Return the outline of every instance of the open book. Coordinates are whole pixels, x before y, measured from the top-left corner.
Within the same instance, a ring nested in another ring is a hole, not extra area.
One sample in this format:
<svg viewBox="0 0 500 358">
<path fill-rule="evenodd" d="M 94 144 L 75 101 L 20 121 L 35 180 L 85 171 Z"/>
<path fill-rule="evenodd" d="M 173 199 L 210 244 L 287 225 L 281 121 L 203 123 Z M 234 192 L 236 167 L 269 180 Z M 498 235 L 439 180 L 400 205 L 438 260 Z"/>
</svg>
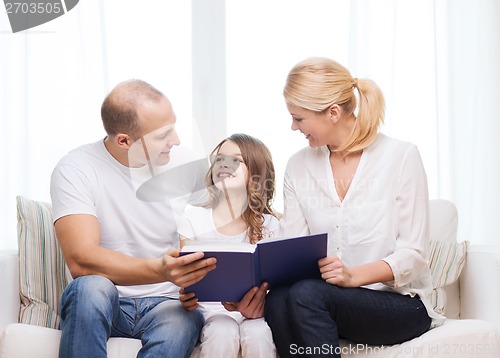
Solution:
<svg viewBox="0 0 500 358">
<path fill-rule="evenodd" d="M 185 288 L 185 293 L 194 292 L 199 301 L 221 301 L 238 302 L 254 286 L 259 286 L 264 282 L 269 283 L 269 288 L 285 285 L 290 285 L 300 280 L 311 278 L 321 279 L 317 261 L 327 255 L 327 233 L 292 238 L 270 239 L 261 240 L 255 245 L 244 243 L 222 243 L 202 241 L 190 241 L 181 249 L 181 255 L 199 251 L 203 251 L 206 257 L 215 257 L 217 261 L 216 268 L 210 272 L 200 281 L 195 284 Z"/>
</svg>

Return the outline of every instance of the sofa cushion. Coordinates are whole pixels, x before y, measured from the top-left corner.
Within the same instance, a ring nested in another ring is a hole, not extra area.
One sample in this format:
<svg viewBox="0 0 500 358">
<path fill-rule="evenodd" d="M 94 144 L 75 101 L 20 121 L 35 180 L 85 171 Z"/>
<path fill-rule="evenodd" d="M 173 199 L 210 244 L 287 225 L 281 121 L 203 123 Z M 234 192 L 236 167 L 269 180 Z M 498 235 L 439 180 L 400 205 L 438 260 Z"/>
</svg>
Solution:
<svg viewBox="0 0 500 358">
<path fill-rule="evenodd" d="M 20 306 L 19 287 L 19 266 L 18 251 L 0 251 L 0 328 L 0 332 L 9 324 L 13 322 L 18 322 Z"/>
<path fill-rule="evenodd" d="M 460 273 L 461 267 L 456 265 L 462 261 L 462 258 L 456 257 L 447 261 L 442 257 L 451 253 L 456 249 L 455 255 L 461 255 L 464 251 L 464 245 L 469 245 L 461 243 L 457 246 L 458 211 L 453 202 L 443 199 L 433 199 L 429 201 L 430 230 L 430 235 L 429 260 L 433 283 L 434 288 L 431 299 L 436 310 L 444 314 L 449 318 L 460 318 L 460 303 L 458 281 L 453 278 L 454 274 Z M 452 275 L 442 272 L 447 270 L 449 265 L 453 266 L 451 270 Z M 445 242 L 450 244 L 440 244 L 440 242 Z"/>
<path fill-rule="evenodd" d="M 58 356 L 59 352 L 59 344 L 61 335 L 61 331 L 37 326 L 22 324 L 10 324 L 4 332 L 2 343 L 0 347 L 0 357 L 19 358 L 31 357 L 44 358 L 53 358 Z M 109 338 L 107 345 L 108 353 L 107 358 L 135 358 L 142 345 L 140 340 L 129 338 L 115 338 Z"/>
<path fill-rule="evenodd" d="M 422 335 L 404 343 L 390 346 L 375 346 L 353 343 L 345 340 L 341 340 L 341 345 L 340 352 L 343 358 L 353 357 L 358 358 L 370 357 L 391 358 L 407 358 L 411 357 L 426 358 L 451 357 L 456 358 L 498 358 L 500 347 L 500 332 L 489 322 L 478 320 L 457 320 L 449 319 L 442 325 L 428 331 Z"/>
<path fill-rule="evenodd" d="M 47 203 L 34 201 L 22 196 L 17 196 L 17 205 L 18 231 L 20 289 L 21 305 L 19 322 L 52 328 L 59 328 L 60 317 L 58 313 L 59 301 L 61 294 L 68 282 L 66 276 L 66 265 L 61 251 L 56 241 L 52 217 L 51 205 Z"/>
<path fill-rule="evenodd" d="M 430 245 L 429 256 L 429 261 L 433 284 L 433 290 L 431 300 L 435 311 L 441 314 L 445 314 L 445 309 L 447 301 L 446 292 L 443 288 L 458 281 L 461 272 L 464 266 L 469 242 L 465 241 L 458 243 L 446 241 L 437 241 L 433 240 Z"/>
</svg>

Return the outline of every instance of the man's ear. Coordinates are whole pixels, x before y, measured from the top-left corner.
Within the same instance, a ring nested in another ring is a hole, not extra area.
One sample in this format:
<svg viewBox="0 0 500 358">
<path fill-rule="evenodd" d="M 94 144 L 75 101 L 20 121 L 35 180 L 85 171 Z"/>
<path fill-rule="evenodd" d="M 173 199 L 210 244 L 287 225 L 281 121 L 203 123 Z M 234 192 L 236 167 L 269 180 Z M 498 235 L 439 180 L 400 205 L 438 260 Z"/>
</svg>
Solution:
<svg viewBox="0 0 500 358">
<path fill-rule="evenodd" d="M 340 106 L 337 104 L 332 104 L 329 109 L 330 118 L 335 124 L 340 118 L 342 113 L 341 110 Z"/>
<path fill-rule="evenodd" d="M 125 149 L 129 149 L 133 142 L 134 142 L 130 136 L 126 134 L 120 133 L 115 136 L 114 141 L 119 147 Z"/>
</svg>

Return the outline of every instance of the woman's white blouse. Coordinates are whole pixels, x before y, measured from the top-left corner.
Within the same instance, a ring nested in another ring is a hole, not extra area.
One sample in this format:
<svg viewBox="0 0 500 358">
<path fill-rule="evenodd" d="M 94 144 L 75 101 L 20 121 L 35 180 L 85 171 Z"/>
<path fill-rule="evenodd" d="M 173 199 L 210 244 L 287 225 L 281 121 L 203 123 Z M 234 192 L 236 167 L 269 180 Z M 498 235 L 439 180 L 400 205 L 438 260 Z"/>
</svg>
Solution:
<svg viewBox="0 0 500 358">
<path fill-rule="evenodd" d="M 429 239 L 429 201 L 426 175 L 419 152 L 415 145 L 379 134 L 374 143 L 363 151 L 356 171 L 343 201 L 339 199 L 334 183 L 333 175 L 329 160 L 329 151 L 327 147 L 313 148 L 307 147 L 293 155 L 288 162 L 284 180 L 284 204 L 283 231 L 286 236 L 294 236 L 327 232 L 329 237 L 328 254 L 340 256 L 347 267 L 383 260 L 389 264 L 394 274 L 394 281 L 365 286 L 372 289 L 397 291 L 402 294 L 419 295 L 425 305 L 434 325 L 440 324 L 444 318 L 433 311 L 430 302 L 432 283 L 427 258 Z"/>
</svg>

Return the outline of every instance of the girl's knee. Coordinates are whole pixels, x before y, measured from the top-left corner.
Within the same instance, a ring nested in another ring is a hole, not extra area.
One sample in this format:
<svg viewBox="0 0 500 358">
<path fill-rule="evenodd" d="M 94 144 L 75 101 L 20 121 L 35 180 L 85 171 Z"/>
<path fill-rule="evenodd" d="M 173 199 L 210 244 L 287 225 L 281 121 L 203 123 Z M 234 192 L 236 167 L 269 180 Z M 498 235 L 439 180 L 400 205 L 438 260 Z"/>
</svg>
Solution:
<svg viewBox="0 0 500 358">
<path fill-rule="evenodd" d="M 245 319 L 240 325 L 240 339 L 243 356 L 250 357 L 274 357 L 276 353 L 276 349 L 273 340 L 271 329 L 263 318 L 258 319 Z M 258 345 L 254 343 L 258 341 Z"/>
<path fill-rule="evenodd" d="M 239 327 L 241 340 L 257 341 L 270 340 L 272 341 L 272 335 L 271 330 L 264 318 L 259 318 L 257 319 L 246 319 L 242 321 Z"/>
<path fill-rule="evenodd" d="M 231 317 L 223 314 L 210 317 L 206 320 L 202 332 L 202 339 L 208 337 L 214 337 L 223 339 L 234 340 L 239 340 L 239 325 L 237 321 Z"/>
<path fill-rule="evenodd" d="M 207 319 L 201 334 L 201 352 L 200 357 L 210 357 L 219 356 L 223 357 L 228 356 L 237 356 L 240 349 L 240 343 L 239 324 L 231 317 L 224 315 L 216 315 Z"/>
</svg>

